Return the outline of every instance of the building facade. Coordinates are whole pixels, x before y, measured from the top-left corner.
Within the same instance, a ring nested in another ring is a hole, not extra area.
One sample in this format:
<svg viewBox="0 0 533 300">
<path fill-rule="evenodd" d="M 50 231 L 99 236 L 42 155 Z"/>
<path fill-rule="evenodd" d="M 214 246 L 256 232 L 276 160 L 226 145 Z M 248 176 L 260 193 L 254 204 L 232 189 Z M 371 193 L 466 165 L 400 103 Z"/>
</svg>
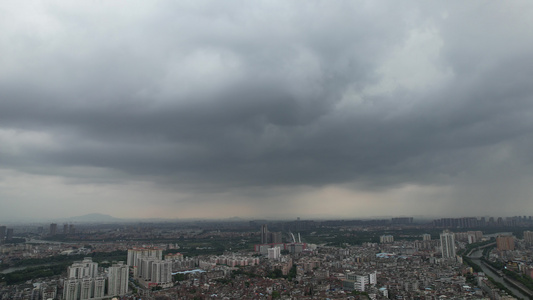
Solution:
<svg viewBox="0 0 533 300">
<path fill-rule="evenodd" d="M 129 273 L 128 266 L 123 263 L 122 261 L 117 264 L 113 264 L 108 270 L 108 294 L 112 296 L 120 296 L 125 295 L 128 291 L 128 287 Z"/>
<path fill-rule="evenodd" d="M 513 236 L 498 236 L 496 239 L 497 249 L 500 251 L 506 251 L 513 250 L 515 249 L 514 238 Z"/>
<path fill-rule="evenodd" d="M 67 270 L 67 280 L 65 280 L 63 294 L 63 299 L 68 300 L 77 300 L 100 299 L 105 298 L 105 287 L 106 277 L 98 274 L 98 263 L 93 262 L 91 258 L 86 258 L 82 261 L 73 263 Z"/>
<path fill-rule="evenodd" d="M 456 257 L 455 242 L 455 237 L 454 233 L 448 231 L 444 231 L 440 236 L 441 248 L 442 258 L 445 259 L 455 259 Z"/>
</svg>

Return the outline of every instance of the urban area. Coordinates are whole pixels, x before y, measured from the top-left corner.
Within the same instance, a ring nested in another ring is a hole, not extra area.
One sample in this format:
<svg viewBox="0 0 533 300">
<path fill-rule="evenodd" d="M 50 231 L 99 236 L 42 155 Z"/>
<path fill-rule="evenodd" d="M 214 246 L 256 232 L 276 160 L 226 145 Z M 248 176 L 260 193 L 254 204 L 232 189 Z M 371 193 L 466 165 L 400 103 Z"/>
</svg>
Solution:
<svg viewBox="0 0 533 300">
<path fill-rule="evenodd" d="M 408 217 L 366 220 L 296 220 L 286 221 L 230 219 L 221 221 L 203 220 L 176 222 L 85 223 L 81 222 L 36 224 L 15 224 L 0 226 L 0 299 L 46 300 L 51 299 L 79 300 L 88 299 L 533 299 L 533 221 L 531 216 L 479 217 L 419 220 Z"/>
</svg>

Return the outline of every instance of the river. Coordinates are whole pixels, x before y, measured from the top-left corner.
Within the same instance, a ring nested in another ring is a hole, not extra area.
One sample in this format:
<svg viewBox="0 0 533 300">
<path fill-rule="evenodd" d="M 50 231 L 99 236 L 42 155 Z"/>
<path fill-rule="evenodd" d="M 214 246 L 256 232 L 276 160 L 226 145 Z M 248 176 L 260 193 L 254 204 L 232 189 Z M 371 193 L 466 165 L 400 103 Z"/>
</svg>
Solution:
<svg viewBox="0 0 533 300">
<path fill-rule="evenodd" d="M 518 297 L 526 300 L 530 298 L 519 290 L 515 288 L 509 284 L 501 277 L 483 264 L 480 259 L 483 250 L 478 250 L 474 252 L 469 256 L 473 261 L 474 263 L 480 266 L 484 273 L 492 278 L 497 282 L 501 283 L 502 284 L 507 288 L 515 295 Z"/>
<path fill-rule="evenodd" d="M 43 264 L 31 265 L 16 267 L 12 267 L 2 270 L 0 270 L 0 274 L 6 274 L 21 270 L 28 268 L 47 266 L 57 265 L 59 263 L 46 263 L 48 264 Z"/>
</svg>

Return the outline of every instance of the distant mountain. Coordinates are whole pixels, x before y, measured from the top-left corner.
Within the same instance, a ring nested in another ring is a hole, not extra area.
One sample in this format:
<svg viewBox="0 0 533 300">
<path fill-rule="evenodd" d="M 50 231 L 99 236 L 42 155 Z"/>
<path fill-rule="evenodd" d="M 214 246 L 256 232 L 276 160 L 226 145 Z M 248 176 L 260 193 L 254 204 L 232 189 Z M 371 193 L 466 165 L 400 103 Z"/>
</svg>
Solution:
<svg viewBox="0 0 533 300">
<path fill-rule="evenodd" d="M 118 218 L 109 215 L 97 213 L 91 213 L 93 214 L 88 214 L 80 216 L 71 217 L 66 219 L 66 221 L 72 222 L 87 223 L 111 223 L 122 222 L 125 220 Z"/>
</svg>

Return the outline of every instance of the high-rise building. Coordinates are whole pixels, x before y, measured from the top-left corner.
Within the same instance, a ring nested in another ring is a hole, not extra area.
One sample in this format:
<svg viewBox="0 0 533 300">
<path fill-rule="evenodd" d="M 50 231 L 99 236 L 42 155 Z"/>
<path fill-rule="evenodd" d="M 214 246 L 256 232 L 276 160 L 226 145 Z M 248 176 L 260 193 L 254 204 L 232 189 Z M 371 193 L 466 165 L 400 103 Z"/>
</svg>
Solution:
<svg viewBox="0 0 533 300">
<path fill-rule="evenodd" d="M 282 243 L 282 233 L 280 232 L 269 232 L 268 237 L 269 235 L 269 241 L 267 242 L 277 244 Z"/>
<path fill-rule="evenodd" d="M 134 248 L 128 250 L 127 263 L 129 267 L 133 268 L 134 277 L 142 277 L 141 272 L 139 272 L 140 266 L 140 258 L 152 258 L 156 260 L 162 260 L 162 254 L 163 250 L 156 248 Z"/>
<path fill-rule="evenodd" d="M 134 276 L 141 278 L 146 281 L 150 281 L 152 276 L 152 264 L 157 261 L 158 261 L 158 259 L 153 257 L 139 257 L 138 260 L 137 264 L 137 268 L 135 269 Z"/>
<path fill-rule="evenodd" d="M 469 236 L 472 236 L 472 238 L 469 237 L 469 239 L 472 239 L 472 243 L 479 242 L 483 239 L 483 232 L 481 231 L 469 231 L 467 232 Z"/>
<path fill-rule="evenodd" d="M 50 226 L 50 232 L 49 230 L 50 236 L 55 236 L 57 233 L 57 224 L 55 223 L 51 223 Z"/>
<path fill-rule="evenodd" d="M 168 261 L 157 259 L 153 257 L 140 257 L 138 260 L 137 276 L 145 281 L 159 284 L 163 283 L 167 283 L 172 281 L 171 270 L 172 272 L 172 261 Z"/>
<path fill-rule="evenodd" d="M 0 226 L 0 244 L 5 240 L 6 232 L 6 226 Z"/>
<path fill-rule="evenodd" d="M 531 231 L 524 231 L 524 235 L 523 233 L 525 243 L 530 246 L 533 245 L 533 232 Z"/>
<path fill-rule="evenodd" d="M 447 259 L 455 259 L 456 257 L 455 242 L 454 233 L 450 232 L 446 230 L 441 234 L 440 235 L 441 248 L 442 254 L 442 258 Z"/>
<path fill-rule="evenodd" d="M 63 224 L 63 233 L 64 235 L 68 234 L 68 224 Z"/>
<path fill-rule="evenodd" d="M 7 228 L 6 236 L 5 240 L 8 241 L 12 241 L 14 236 L 14 229 L 12 228 Z"/>
<path fill-rule="evenodd" d="M 423 234 L 422 236 L 422 240 L 425 241 L 430 241 L 431 239 L 431 234 Z"/>
<path fill-rule="evenodd" d="M 94 282 L 92 298 L 98 299 L 102 299 L 105 295 L 105 287 L 106 277 L 102 276 L 97 276 L 99 277 L 94 278 L 93 282 Z"/>
<path fill-rule="evenodd" d="M 86 277 L 86 276 L 91 277 L 95 277 L 97 274 L 98 267 L 98 263 L 92 261 L 92 258 L 88 257 L 87 257 L 82 261 L 78 261 L 73 263 L 67 270 L 67 274 L 69 279 L 72 278 L 80 279 Z"/>
<path fill-rule="evenodd" d="M 128 266 L 123 263 L 125 262 L 120 262 L 111 266 L 108 270 L 108 294 L 111 296 L 121 296 L 126 294 L 128 290 L 128 286 L 129 274 Z"/>
<path fill-rule="evenodd" d="M 106 277 L 98 275 L 98 263 L 93 262 L 91 258 L 84 258 L 84 260 L 75 262 L 67 269 L 67 273 L 68 277 L 64 284 L 63 299 L 70 300 L 101 299 L 105 296 L 105 285 Z"/>
<path fill-rule="evenodd" d="M 162 258 L 162 254 L 163 250 L 162 249 L 154 248 L 135 248 L 131 249 L 128 249 L 127 263 L 129 267 L 135 267 L 137 266 L 137 262 L 139 257 L 153 257 L 159 260 L 163 259 Z"/>
<path fill-rule="evenodd" d="M 260 234 L 261 238 L 261 244 L 267 244 L 269 242 L 268 239 L 268 229 L 266 224 L 265 224 L 261 226 L 261 230 Z"/>
<path fill-rule="evenodd" d="M 380 237 L 380 243 L 393 243 L 394 241 L 394 237 L 391 235 L 383 235 L 381 236 Z"/>
<path fill-rule="evenodd" d="M 512 236 L 498 236 L 496 239 L 497 249 L 500 251 L 514 250 L 515 247 L 514 242 L 514 237 Z"/>
<path fill-rule="evenodd" d="M 78 279 L 68 279 L 64 282 L 63 299 L 68 300 L 75 300 L 79 299 L 79 294 L 80 286 L 78 282 Z"/>
<path fill-rule="evenodd" d="M 268 259 L 279 260 L 281 256 L 281 251 L 280 247 L 272 247 L 274 248 L 269 248 L 267 254 Z"/>
<path fill-rule="evenodd" d="M 151 266 L 151 275 L 150 282 L 156 283 L 159 284 L 172 282 L 172 262 L 170 261 L 166 261 L 160 260 L 158 261 L 154 261 Z"/>
<path fill-rule="evenodd" d="M 94 287 L 94 281 L 92 277 L 85 277 L 79 280 L 80 288 L 80 299 L 88 299 L 92 298 Z"/>
</svg>

